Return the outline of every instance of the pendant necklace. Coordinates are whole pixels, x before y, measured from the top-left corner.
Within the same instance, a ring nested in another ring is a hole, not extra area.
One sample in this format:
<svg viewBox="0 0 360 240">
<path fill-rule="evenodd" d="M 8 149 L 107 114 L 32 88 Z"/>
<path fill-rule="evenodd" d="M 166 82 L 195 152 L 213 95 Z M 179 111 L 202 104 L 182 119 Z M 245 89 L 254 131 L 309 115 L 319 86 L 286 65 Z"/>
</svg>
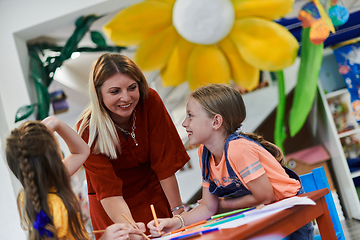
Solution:
<svg viewBox="0 0 360 240">
<path fill-rule="evenodd" d="M 138 142 L 136 140 L 135 136 L 135 132 L 134 132 L 136 128 L 135 125 L 136 117 L 135 113 L 136 115 L 136 110 L 135 108 L 133 115 L 133 124 L 131 128 L 131 133 L 128 131 L 116 125 L 115 126 L 121 131 L 127 135 L 130 135 L 135 143 L 136 146 L 138 146 Z"/>
</svg>

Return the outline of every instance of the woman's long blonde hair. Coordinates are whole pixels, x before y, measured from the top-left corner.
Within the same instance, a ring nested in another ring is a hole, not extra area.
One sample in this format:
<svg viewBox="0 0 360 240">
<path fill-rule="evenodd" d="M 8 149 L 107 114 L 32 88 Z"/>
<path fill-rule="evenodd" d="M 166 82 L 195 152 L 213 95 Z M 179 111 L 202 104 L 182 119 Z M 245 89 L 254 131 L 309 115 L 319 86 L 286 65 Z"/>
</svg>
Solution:
<svg viewBox="0 0 360 240">
<path fill-rule="evenodd" d="M 105 53 L 98 58 L 94 63 L 89 81 L 89 85 L 90 105 L 80 116 L 76 125 L 78 128 L 78 133 L 81 137 L 87 128 L 89 128 L 89 136 L 88 145 L 93 148 L 93 154 L 105 154 L 111 159 L 117 159 L 117 153 L 121 153 L 121 148 L 119 138 L 114 124 L 109 114 L 109 111 L 103 102 L 103 98 L 101 92 L 101 87 L 105 81 L 117 73 L 126 74 L 138 83 L 140 95 L 140 101 L 147 98 L 149 87 L 145 77 L 140 68 L 130 59 L 124 55 L 113 53 Z"/>
<path fill-rule="evenodd" d="M 227 133 L 227 137 L 241 127 L 243 122 L 246 117 L 246 110 L 245 105 L 243 99 L 241 95 L 238 91 L 231 87 L 227 85 L 223 84 L 212 84 L 205 86 L 201 87 L 192 92 L 190 96 L 199 102 L 199 103 L 207 113 L 210 118 L 214 117 L 216 114 L 220 114 L 223 119 L 223 125 Z M 241 132 L 241 134 L 245 135 L 258 142 L 268 151 L 283 165 L 285 164 L 284 156 L 281 150 L 275 145 L 266 140 L 260 135 L 253 133 L 247 133 Z"/>
</svg>

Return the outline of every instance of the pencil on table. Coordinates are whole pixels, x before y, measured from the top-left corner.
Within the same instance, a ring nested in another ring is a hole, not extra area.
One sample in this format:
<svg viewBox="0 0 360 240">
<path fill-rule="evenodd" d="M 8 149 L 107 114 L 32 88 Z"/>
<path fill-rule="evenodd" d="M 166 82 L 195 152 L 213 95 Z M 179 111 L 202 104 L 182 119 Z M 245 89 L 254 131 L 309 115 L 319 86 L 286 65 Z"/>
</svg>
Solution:
<svg viewBox="0 0 360 240">
<path fill-rule="evenodd" d="M 122 214 L 122 215 L 134 228 L 139 229 L 137 225 L 130 220 L 125 214 Z M 141 234 L 148 240 L 149 240 L 151 239 L 142 232 Z"/>
<path fill-rule="evenodd" d="M 260 209 L 264 207 L 264 204 L 261 204 L 261 205 L 254 207 L 247 208 L 235 210 L 228 212 L 215 215 L 211 216 L 211 219 L 214 219 L 221 218 L 233 215 L 238 213 L 242 213 L 250 211 L 256 209 Z"/>
<path fill-rule="evenodd" d="M 203 224 L 207 222 L 206 218 L 205 220 L 200 221 L 184 227 L 182 228 L 180 228 L 171 232 L 171 234 L 172 234 L 186 230 L 199 225 Z"/>
<path fill-rule="evenodd" d="M 150 205 L 150 206 L 154 219 L 156 226 L 157 228 L 159 225 L 156 214 L 153 204 Z M 158 232 L 161 237 L 161 233 L 159 230 Z"/>
</svg>

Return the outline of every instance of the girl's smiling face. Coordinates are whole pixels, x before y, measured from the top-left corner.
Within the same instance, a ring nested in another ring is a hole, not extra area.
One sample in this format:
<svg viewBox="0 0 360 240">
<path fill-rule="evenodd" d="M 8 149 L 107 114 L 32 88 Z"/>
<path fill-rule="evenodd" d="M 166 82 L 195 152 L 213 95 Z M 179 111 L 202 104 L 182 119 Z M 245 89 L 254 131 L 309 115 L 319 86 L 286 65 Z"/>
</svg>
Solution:
<svg viewBox="0 0 360 240">
<path fill-rule="evenodd" d="M 111 118 L 115 121 L 120 118 L 129 118 L 138 103 L 140 98 L 140 94 L 138 84 L 136 81 L 127 75 L 119 73 L 117 73 L 105 81 L 101 87 L 101 91 L 103 103 L 110 112 Z"/>
<path fill-rule="evenodd" d="M 190 96 L 186 108 L 186 117 L 182 124 L 183 127 L 185 128 L 188 135 L 190 145 L 206 144 L 210 140 L 212 136 L 213 123 L 213 119 L 208 116 L 208 114 L 199 103 L 199 102 Z"/>
</svg>

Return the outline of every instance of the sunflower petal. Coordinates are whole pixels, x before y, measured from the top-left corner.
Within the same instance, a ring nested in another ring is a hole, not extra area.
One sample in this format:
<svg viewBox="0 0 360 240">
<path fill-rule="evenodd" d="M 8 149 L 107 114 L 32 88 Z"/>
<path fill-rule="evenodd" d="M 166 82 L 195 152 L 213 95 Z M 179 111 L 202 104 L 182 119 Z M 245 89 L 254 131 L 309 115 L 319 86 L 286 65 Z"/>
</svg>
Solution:
<svg viewBox="0 0 360 240">
<path fill-rule="evenodd" d="M 235 18 L 237 19 L 245 17 L 260 17 L 265 18 L 271 20 L 279 18 L 291 12 L 294 0 L 232 0 L 235 10 Z"/>
<path fill-rule="evenodd" d="M 219 48 L 214 45 L 195 45 L 192 52 L 191 52 L 188 64 L 187 73 L 189 84 L 190 89 L 193 90 L 201 86 L 205 85 L 209 83 L 229 83 L 230 77 L 230 69 L 226 58 Z"/>
<path fill-rule="evenodd" d="M 182 38 L 180 38 L 178 43 L 173 50 L 166 66 L 166 67 L 161 70 L 162 82 L 164 86 L 176 86 L 180 84 L 186 80 L 186 69 L 188 61 L 189 56 L 195 44 L 189 42 Z"/>
<path fill-rule="evenodd" d="M 179 39 L 179 35 L 178 34 L 173 26 L 169 26 L 169 27 L 153 36 L 148 39 L 140 44 L 134 55 L 134 60 L 139 66 L 143 71 L 152 71 L 160 69 L 164 67 L 170 56 L 174 47 Z"/>
<path fill-rule="evenodd" d="M 156 1 L 144 1 L 146 2 L 141 2 L 128 7 L 122 10 L 117 14 L 103 27 L 103 31 L 116 45 L 121 46 L 137 45 L 154 34 L 171 25 L 172 21 L 172 5 L 171 5 Z"/>
<path fill-rule="evenodd" d="M 220 48 L 225 54 L 229 62 L 233 81 L 247 90 L 250 91 L 254 89 L 258 86 L 259 82 L 259 70 L 245 62 L 239 53 L 235 46 L 229 38 L 226 38 L 218 43 Z"/>
<path fill-rule="evenodd" d="M 173 5 L 174 4 L 176 0 L 145 0 L 148 1 L 154 1 L 166 3 L 166 4 L 170 4 L 172 7 Z"/>
<path fill-rule="evenodd" d="M 258 18 L 247 18 L 236 21 L 230 35 L 231 40 L 234 42 L 244 60 L 256 68 L 263 70 L 276 71 L 288 67 L 293 63 L 297 55 L 299 46 L 297 41 L 293 35 L 284 27 L 274 22 Z"/>
</svg>

